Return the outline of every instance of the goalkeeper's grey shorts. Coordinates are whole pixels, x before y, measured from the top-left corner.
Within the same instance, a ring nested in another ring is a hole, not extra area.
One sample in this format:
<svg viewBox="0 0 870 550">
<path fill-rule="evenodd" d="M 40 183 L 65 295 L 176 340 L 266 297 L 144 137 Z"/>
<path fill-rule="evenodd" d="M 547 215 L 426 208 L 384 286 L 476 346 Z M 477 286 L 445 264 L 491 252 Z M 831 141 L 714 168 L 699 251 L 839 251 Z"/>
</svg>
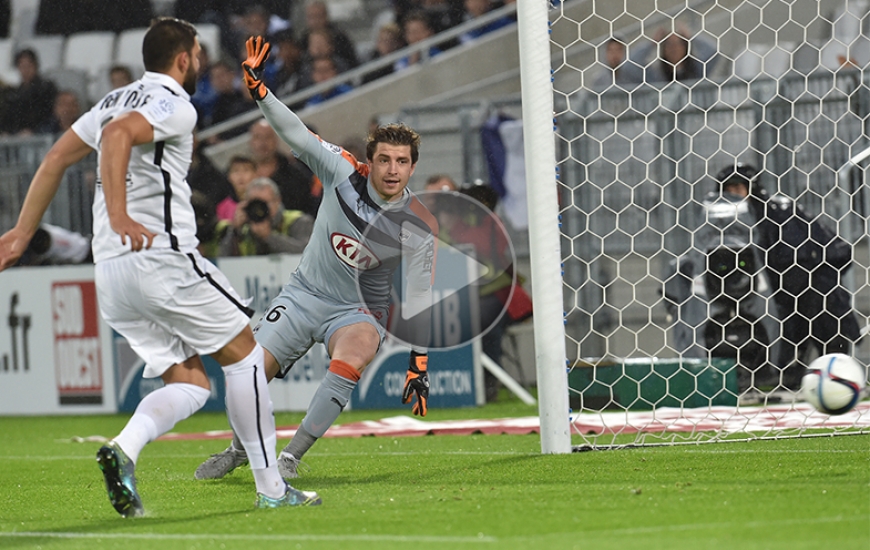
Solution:
<svg viewBox="0 0 870 550">
<path fill-rule="evenodd" d="M 278 378 L 283 378 L 297 360 L 301 357 L 317 342 L 323 342 L 329 350 L 329 340 L 336 331 L 343 327 L 359 323 L 369 323 L 377 329 L 382 344 L 387 333 L 364 303 L 341 303 L 316 294 L 293 274 L 279 295 L 272 300 L 263 316 L 254 328 L 255 337 L 258 343 L 275 357 L 279 365 Z"/>
</svg>

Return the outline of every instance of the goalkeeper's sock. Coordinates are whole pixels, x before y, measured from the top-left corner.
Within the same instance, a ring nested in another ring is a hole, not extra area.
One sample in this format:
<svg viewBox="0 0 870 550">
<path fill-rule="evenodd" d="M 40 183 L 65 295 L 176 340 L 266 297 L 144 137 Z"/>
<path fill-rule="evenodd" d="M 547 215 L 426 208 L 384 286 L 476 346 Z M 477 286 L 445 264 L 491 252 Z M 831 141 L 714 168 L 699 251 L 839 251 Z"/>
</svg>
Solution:
<svg viewBox="0 0 870 550">
<path fill-rule="evenodd" d="M 171 383 L 148 394 L 141 400 L 134 413 L 122 431 L 114 440 L 121 448 L 130 460 L 135 464 L 139 454 L 146 444 L 172 429 L 176 423 L 189 417 L 204 405 L 210 394 L 209 390 L 195 385 L 184 383 Z"/>
<path fill-rule="evenodd" d="M 236 363 L 222 367 L 226 382 L 226 401 L 230 423 L 246 452 L 257 486 L 257 491 L 275 499 L 284 493 L 284 485 L 278 472 L 275 453 L 276 441 L 275 422 L 265 373 L 263 349 L 258 343 L 248 356 Z"/>
<path fill-rule="evenodd" d="M 299 430 L 284 451 L 293 455 L 296 459 L 300 459 L 314 443 L 318 439 L 323 436 L 329 427 L 333 424 L 347 404 L 360 376 L 359 372 L 347 363 L 340 360 L 332 360 L 328 372 L 313 396 L 306 415 L 303 419 Z"/>
</svg>

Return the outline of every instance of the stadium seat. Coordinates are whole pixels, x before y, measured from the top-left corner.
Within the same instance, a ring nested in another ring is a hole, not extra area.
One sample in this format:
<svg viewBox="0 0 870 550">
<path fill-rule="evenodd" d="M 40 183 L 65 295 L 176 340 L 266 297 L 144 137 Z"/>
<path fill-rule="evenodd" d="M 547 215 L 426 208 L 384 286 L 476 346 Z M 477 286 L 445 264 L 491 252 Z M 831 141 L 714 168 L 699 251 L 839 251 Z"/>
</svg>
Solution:
<svg viewBox="0 0 870 550">
<path fill-rule="evenodd" d="M 82 111 L 86 110 L 92 103 L 89 97 L 89 79 L 87 74 L 83 71 L 79 69 L 65 68 L 59 68 L 44 72 L 44 76 L 55 83 L 58 90 L 68 90 L 74 92 L 78 97 Z"/>
<path fill-rule="evenodd" d="M 195 23 L 199 37 L 200 44 L 204 45 L 208 52 L 210 59 L 215 60 L 222 57 L 221 50 L 220 29 L 216 24 L 200 23 Z M 240 52 L 232 52 L 235 58 Z"/>
<path fill-rule="evenodd" d="M 362 0 L 331 0 L 328 5 L 330 19 L 334 21 L 349 22 L 357 18 L 363 13 L 364 9 Z"/>
<path fill-rule="evenodd" d="M 40 64 L 41 71 L 47 71 L 56 69 L 62 66 L 65 37 L 61 35 L 43 35 L 41 36 L 35 36 L 22 41 L 18 45 L 16 52 L 26 48 L 32 49 L 37 54 Z"/>
<path fill-rule="evenodd" d="M 108 31 L 92 31 L 72 34 L 67 38 L 63 56 L 63 67 L 80 69 L 85 71 L 92 77 L 96 76 L 110 66 L 114 57 L 115 33 Z"/>
<path fill-rule="evenodd" d="M 130 68 L 142 66 L 142 42 L 148 28 L 136 28 L 126 30 L 119 33 L 117 40 L 114 61 L 117 64 L 125 65 Z"/>
<path fill-rule="evenodd" d="M 35 33 L 35 26 L 38 14 L 38 1 L 31 1 L 29 5 L 24 5 L 19 2 L 13 2 L 12 19 L 10 26 L 10 36 L 19 41 L 31 38 Z"/>
<path fill-rule="evenodd" d="M 0 39 L 0 81 L 7 84 L 17 82 L 19 77 L 17 72 L 13 63 L 14 47 L 13 39 L 8 38 L 6 39 Z"/>
<path fill-rule="evenodd" d="M 762 68 L 763 72 L 773 78 L 779 78 L 783 76 L 792 69 L 792 55 L 795 51 L 797 46 L 792 42 L 780 42 L 763 54 Z"/>
<path fill-rule="evenodd" d="M 734 75 L 744 80 L 749 81 L 758 76 L 760 72 L 762 63 L 762 54 L 752 49 L 748 48 L 743 50 L 740 54 L 735 57 L 734 62 Z"/>
</svg>

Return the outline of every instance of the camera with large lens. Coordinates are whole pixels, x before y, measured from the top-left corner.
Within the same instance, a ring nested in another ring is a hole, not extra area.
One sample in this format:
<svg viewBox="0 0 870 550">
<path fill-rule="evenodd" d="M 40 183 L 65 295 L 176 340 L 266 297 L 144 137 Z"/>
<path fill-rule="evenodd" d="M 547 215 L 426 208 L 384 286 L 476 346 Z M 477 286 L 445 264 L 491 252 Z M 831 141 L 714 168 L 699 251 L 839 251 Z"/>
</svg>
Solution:
<svg viewBox="0 0 870 550">
<path fill-rule="evenodd" d="M 253 199 L 246 204 L 244 208 L 245 213 L 249 221 L 253 223 L 258 223 L 268 219 L 270 216 L 270 210 L 267 202 L 260 199 Z"/>
</svg>

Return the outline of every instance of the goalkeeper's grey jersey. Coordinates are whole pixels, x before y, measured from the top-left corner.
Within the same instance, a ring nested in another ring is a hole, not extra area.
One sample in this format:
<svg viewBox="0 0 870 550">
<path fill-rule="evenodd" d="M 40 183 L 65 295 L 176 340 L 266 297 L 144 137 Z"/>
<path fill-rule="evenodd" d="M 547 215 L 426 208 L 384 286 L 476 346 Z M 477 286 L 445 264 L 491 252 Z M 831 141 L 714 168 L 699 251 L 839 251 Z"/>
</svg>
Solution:
<svg viewBox="0 0 870 550">
<path fill-rule="evenodd" d="M 386 202 L 375 192 L 368 178 L 369 167 L 340 147 L 324 141 L 307 129 L 300 119 L 270 93 L 258 103 L 267 120 L 283 140 L 291 146 L 295 155 L 306 164 L 323 183 L 323 195 L 311 238 L 303 253 L 297 272 L 293 274 L 314 291 L 330 299 L 349 304 L 363 303 L 382 325 L 386 326 L 396 268 L 402 267 L 404 297 L 393 296 L 393 308 L 400 302 L 412 315 L 422 311 L 422 323 L 415 332 L 427 336 L 414 344 L 424 348 L 428 343 L 428 321 L 437 229 L 435 219 L 408 189 L 399 201 Z"/>
<path fill-rule="evenodd" d="M 102 129 L 113 119 L 127 112 L 135 111 L 143 115 L 153 128 L 155 138 L 152 142 L 133 147 L 128 167 L 126 186 L 127 211 L 131 218 L 156 234 L 151 249 L 171 249 L 182 252 L 190 252 L 197 247 L 195 216 L 190 202 L 191 192 L 186 180 L 193 149 L 192 131 L 196 122 L 197 115 L 188 95 L 177 81 L 164 74 L 147 72 L 140 80 L 110 92 L 74 123 L 72 129 L 87 145 L 99 152 Z M 120 237 L 110 227 L 102 187 L 98 178 L 93 207 L 93 253 L 95 262 L 132 252 L 129 243 L 122 245 Z"/>
</svg>

